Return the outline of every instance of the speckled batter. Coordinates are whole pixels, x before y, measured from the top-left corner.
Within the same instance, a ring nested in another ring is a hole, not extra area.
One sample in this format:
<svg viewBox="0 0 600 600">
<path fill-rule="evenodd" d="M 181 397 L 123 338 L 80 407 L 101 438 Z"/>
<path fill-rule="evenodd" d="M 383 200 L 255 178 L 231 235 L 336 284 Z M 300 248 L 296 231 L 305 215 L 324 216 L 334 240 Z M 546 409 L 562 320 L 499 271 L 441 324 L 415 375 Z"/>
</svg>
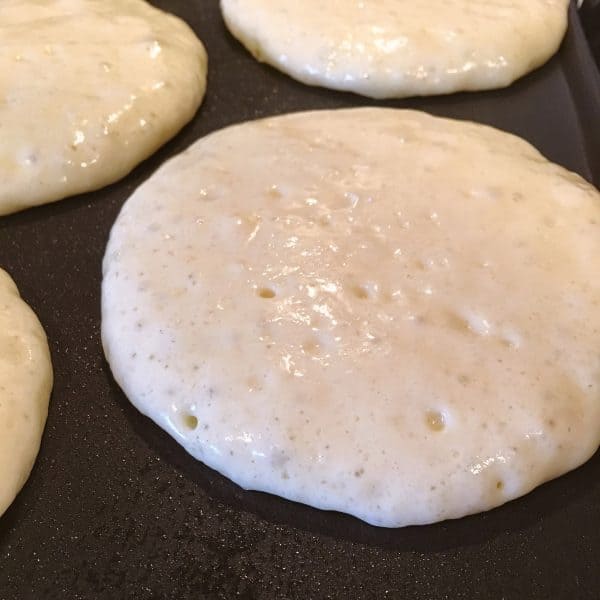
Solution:
<svg viewBox="0 0 600 600">
<path fill-rule="evenodd" d="M 37 456 L 46 419 L 52 383 L 52 369 L 46 336 L 36 316 L 20 297 L 14 282 L 4 271 L 0 269 L 0 516 L 4 513 L 26 481 Z"/>
<path fill-rule="evenodd" d="M 205 94 L 206 55 L 203 47 L 190 28 L 179 19 L 154 8 L 142 0 L 2 0 L 0 8 L 0 215 L 102 187 L 122 177 L 176 133 L 192 118 Z"/>
<path fill-rule="evenodd" d="M 600 439 L 600 278 L 600 194 L 582 179 L 549 162 L 524 141 L 485 126 L 440 119 L 416 112 L 374 108 L 303 113 L 244 124 L 211 134 L 165 165 L 127 201 L 113 228 L 105 256 L 102 295 L 102 333 L 106 354 L 116 380 L 130 399 L 196 457 L 246 488 L 267 491 L 321 508 L 347 512 L 378 526 L 400 526 L 458 517 L 497 506 L 582 463 L 597 449 Z"/>
<path fill-rule="evenodd" d="M 260 60 L 268 63 L 304 83 L 354 92 L 376 98 L 442 94 L 465 90 L 479 90 L 503 87 L 547 61 L 556 51 L 566 30 L 568 0 L 332 0 L 220 0 L 223 16 L 230 31 Z"/>
</svg>

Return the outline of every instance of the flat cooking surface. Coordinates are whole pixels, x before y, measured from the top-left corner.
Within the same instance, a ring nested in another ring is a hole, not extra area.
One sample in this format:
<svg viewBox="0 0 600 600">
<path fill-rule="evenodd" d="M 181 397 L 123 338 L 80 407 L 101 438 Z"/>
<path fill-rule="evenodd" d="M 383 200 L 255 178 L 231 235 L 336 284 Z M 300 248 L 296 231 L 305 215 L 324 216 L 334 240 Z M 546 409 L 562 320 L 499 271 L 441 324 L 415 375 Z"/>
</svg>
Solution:
<svg viewBox="0 0 600 600">
<path fill-rule="evenodd" d="M 124 201 L 161 163 L 204 134 L 234 122 L 296 110 L 374 104 L 420 108 L 439 115 L 482 121 L 519 134 L 535 144 L 545 155 L 600 185 L 600 86 L 577 22 L 559 53 L 549 64 L 505 91 L 378 103 L 352 95 L 306 87 L 253 60 L 224 30 L 216 0 L 162 0 L 154 3 L 185 18 L 205 43 L 210 57 L 209 87 L 205 103 L 194 121 L 173 141 L 123 181 L 101 191 L 0 219 L 0 265 L 9 271 L 46 328 L 54 358 L 55 384 L 47 427 L 39 459 L 28 484 L 0 522 L 0 599 L 26 598 L 308 598 L 523 599 L 600 599 L 600 453 L 578 470 L 492 512 L 436 525 L 395 530 L 377 529 L 340 514 L 322 512 L 256 492 L 246 492 L 189 457 L 170 437 L 132 407 L 113 381 L 103 357 L 99 336 L 101 261 L 110 227 Z"/>
</svg>

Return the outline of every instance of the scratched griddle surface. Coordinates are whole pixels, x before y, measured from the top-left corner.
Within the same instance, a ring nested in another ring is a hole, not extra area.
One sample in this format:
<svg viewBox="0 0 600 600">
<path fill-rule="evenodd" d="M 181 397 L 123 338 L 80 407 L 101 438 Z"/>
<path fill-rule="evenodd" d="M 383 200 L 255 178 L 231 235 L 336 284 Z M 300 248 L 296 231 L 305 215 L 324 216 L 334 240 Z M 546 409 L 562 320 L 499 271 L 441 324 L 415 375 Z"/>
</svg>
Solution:
<svg viewBox="0 0 600 600">
<path fill-rule="evenodd" d="M 0 522 L 0 598 L 286 598 L 537 599 L 600 599 L 600 453 L 578 470 L 494 511 L 452 522 L 397 530 L 380 530 L 340 514 L 322 512 L 259 493 L 246 492 L 189 457 L 170 437 L 133 409 L 113 381 L 103 357 L 99 338 L 101 261 L 109 229 L 124 201 L 161 163 L 204 134 L 234 122 L 295 110 L 376 104 L 358 96 L 305 87 L 254 61 L 224 30 L 216 0 L 163 0 L 155 3 L 185 18 L 206 44 L 210 57 L 209 92 L 199 115 L 173 142 L 119 183 L 100 191 L 0 219 L 0 265 L 8 270 L 48 331 L 55 369 L 55 384 L 47 427 L 39 459 L 28 484 Z M 553 160 L 600 184 L 600 85 L 578 24 L 574 22 L 559 54 L 549 64 L 505 91 L 378 104 L 419 108 L 441 115 L 477 120 L 522 135 Z"/>
</svg>

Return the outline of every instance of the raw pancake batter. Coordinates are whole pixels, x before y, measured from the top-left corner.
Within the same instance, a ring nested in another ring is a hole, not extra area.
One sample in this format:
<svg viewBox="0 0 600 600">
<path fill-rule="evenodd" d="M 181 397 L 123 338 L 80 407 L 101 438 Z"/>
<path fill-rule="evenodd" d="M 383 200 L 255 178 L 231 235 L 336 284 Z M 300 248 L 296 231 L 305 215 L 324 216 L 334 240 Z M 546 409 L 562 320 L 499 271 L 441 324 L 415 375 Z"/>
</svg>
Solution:
<svg viewBox="0 0 600 600">
<path fill-rule="evenodd" d="M 121 178 L 180 130 L 194 116 L 205 92 L 206 56 L 203 46 L 188 26 L 177 18 L 154 8 L 142 0 L 1 0 L 0 28 L 0 215 L 102 187 Z"/>
<path fill-rule="evenodd" d="M 367 0 L 221 0 L 221 8 L 228 28 L 258 60 L 266 62 L 304 83 L 353 92 L 376 98 L 442 94 L 465 90 L 481 90 L 504 87 L 548 60 L 556 51 L 566 30 L 568 0 Z"/>
<path fill-rule="evenodd" d="M 26 481 L 37 456 L 46 419 L 52 382 L 52 369 L 46 336 L 36 316 L 20 297 L 13 281 L 4 271 L 0 269 L 0 516 L 4 513 Z"/>
<path fill-rule="evenodd" d="M 458 517 L 497 506 L 581 464 L 595 452 L 600 440 L 600 268 L 600 194 L 581 178 L 549 162 L 523 140 L 485 126 L 436 118 L 417 112 L 372 108 L 304 113 L 243 124 L 209 135 L 166 164 L 127 201 L 113 228 L 105 256 L 102 295 L 102 340 L 114 376 L 132 402 L 196 457 L 246 488 L 267 491 L 320 508 L 345 511 L 378 526 L 399 526 Z"/>
</svg>

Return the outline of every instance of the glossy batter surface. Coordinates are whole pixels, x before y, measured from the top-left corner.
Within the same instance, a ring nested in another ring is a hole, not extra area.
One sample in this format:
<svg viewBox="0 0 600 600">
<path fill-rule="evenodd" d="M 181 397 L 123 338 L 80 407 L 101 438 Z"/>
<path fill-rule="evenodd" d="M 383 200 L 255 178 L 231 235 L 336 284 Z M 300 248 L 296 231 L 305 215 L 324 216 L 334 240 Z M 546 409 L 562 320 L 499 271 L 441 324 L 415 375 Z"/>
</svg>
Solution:
<svg viewBox="0 0 600 600">
<path fill-rule="evenodd" d="M 308 84 L 349 91 L 377 98 L 441 94 L 465 90 L 479 90 L 503 87 L 542 64 L 555 53 L 566 30 L 568 0 L 416 0 L 302 0 L 221 0 L 221 8 L 228 28 L 257 58 Z"/>
<path fill-rule="evenodd" d="M 457 517 L 497 506 L 582 463 L 597 449 L 600 439 L 600 278 L 600 194 L 580 178 L 547 161 L 525 141 L 484 126 L 434 118 L 423 113 L 386 109 L 356 109 L 298 114 L 244 124 L 209 135 L 163 167 L 128 200 L 114 225 L 105 256 L 102 292 L 102 332 L 105 351 L 116 380 L 134 404 L 166 430 L 194 456 L 246 488 L 267 491 L 321 508 L 345 511 L 376 525 L 399 526 Z"/>
<path fill-rule="evenodd" d="M 52 369 L 46 336 L 36 316 L 20 297 L 13 281 L 4 271 L 0 269 L 0 516 L 4 513 L 28 478 L 38 452 L 47 414 L 52 382 Z"/>
<path fill-rule="evenodd" d="M 206 55 L 203 47 L 190 28 L 179 19 L 154 8 L 142 0 L 2 0 L 0 8 L 0 215 L 102 187 L 122 177 L 176 133 L 194 115 L 204 95 L 206 72 Z"/>
</svg>

